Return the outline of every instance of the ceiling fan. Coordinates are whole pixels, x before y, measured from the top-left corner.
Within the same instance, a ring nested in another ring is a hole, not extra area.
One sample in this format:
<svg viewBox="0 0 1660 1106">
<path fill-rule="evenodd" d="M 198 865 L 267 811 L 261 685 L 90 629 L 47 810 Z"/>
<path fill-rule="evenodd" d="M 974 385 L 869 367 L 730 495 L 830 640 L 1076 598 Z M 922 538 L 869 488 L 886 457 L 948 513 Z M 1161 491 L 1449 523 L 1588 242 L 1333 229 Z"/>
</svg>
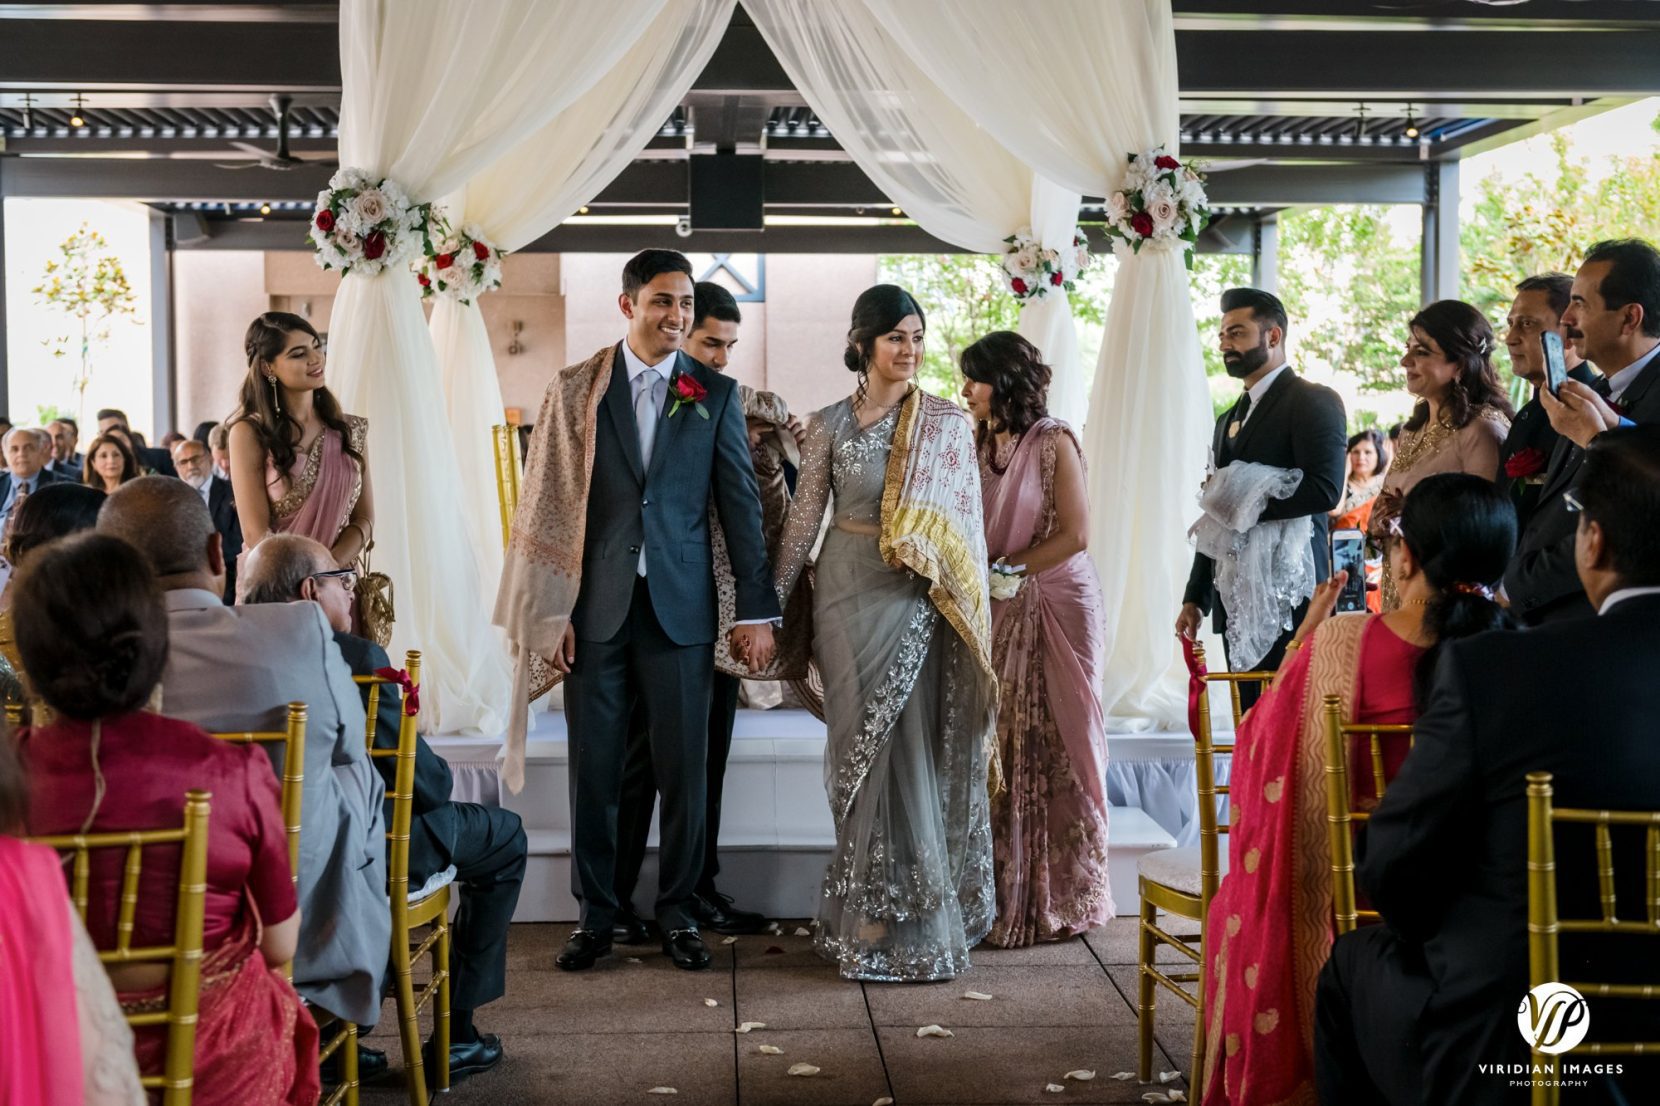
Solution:
<svg viewBox="0 0 1660 1106">
<path fill-rule="evenodd" d="M 268 101 L 277 121 L 276 149 L 272 151 L 246 142 L 234 141 L 229 144 L 235 148 L 254 155 L 254 159 L 227 163 L 215 163 L 217 167 L 227 169 L 262 168 L 272 170 L 285 171 L 301 166 L 338 167 L 338 161 L 334 159 L 306 159 L 293 156 L 289 149 L 288 127 L 290 111 L 293 105 L 293 97 L 286 94 L 275 94 Z"/>
</svg>

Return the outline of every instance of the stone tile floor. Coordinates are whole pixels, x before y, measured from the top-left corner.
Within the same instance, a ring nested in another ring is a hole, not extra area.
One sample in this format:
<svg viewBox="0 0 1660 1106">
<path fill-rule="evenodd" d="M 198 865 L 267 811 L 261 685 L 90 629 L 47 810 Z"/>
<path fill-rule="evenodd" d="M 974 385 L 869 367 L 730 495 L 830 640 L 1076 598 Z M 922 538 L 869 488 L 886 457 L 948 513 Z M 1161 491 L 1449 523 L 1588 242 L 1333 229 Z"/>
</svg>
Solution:
<svg viewBox="0 0 1660 1106">
<path fill-rule="evenodd" d="M 1027 1103 L 1140 1103 L 1149 1091 L 1187 1090 L 1186 1080 L 1147 1086 L 1110 1077 L 1135 1068 L 1135 921 L 1125 917 L 1071 942 L 1022 950 L 976 949 L 973 970 L 953 982 L 902 985 L 848 983 L 811 951 L 810 938 L 793 935 L 799 922 L 782 922 L 782 935 L 741 937 L 731 946 L 710 934 L 716 964 L 707 973 L 678 972 L 656 946 L 624 948 L 586 973 L 559 973 L 552 962 L 571 926 L 517 924 L 510 939 L 508 994 L 479 1013 L 480 1028 L 501 1035 L 507 1055 L 497 1070 L 458 1083 L 445 1101 L 580 1106 L 869 1106 L 886 1097 L 899 1106 L 1009 1106 Z M 1158 1002 L 1154 1073 L 1188 1070 L 1193 1019 L 1190 1007 L 1165 993 Z M 388 1082 L 363 1090 L 364 1103 L 405 1102 L 394 1004 L 389 1002 L 369 1042 L 390 1052 L 394 1070 Z M 932 1023 L 949 1028 L 952 1038 L 917 1038 L 916 1030 Z M 809 1078 L 786 1075 L 799 1062 L 821 1069 Z M 1093 1081 L 1066 1081 L 1066 1071 L 1094 1069 Z M 746 1020 L 767 1026 L 740 1036 L 733 1029 Z M 963 999 L 970 989 L 995 996 L 988 1002 Z M 648 1094 L 659 1086 L 676 1088 L 674 1096 Z M 777 1046 L 783 1054 L 762 1054 L 760 1045 Z"/>
</svg>

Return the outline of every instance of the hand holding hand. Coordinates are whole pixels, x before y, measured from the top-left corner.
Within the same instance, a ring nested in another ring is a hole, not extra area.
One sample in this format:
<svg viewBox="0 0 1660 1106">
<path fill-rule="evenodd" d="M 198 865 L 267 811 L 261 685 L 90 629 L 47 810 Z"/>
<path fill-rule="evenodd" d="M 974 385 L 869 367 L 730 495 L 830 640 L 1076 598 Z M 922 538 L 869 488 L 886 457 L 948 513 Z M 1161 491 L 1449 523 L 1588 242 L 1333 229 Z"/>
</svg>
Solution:
<svg viewBox="0 0 1660 1106">
<path fill-rule="evenodd" d="M 1201 629 L 1203 616 L 1198 606 L 1192 603 L 1185 603 L 1181 608 L 1175 624 L 1175 631 L 1178 636 L 1190 640 L 1196 640 Z"/>
<path fill-rule="evenodd" d="M 561 643 L 555 655 L 550 659 L 553 666 L 559 673 L 568 675 L 572 669 L 576 654 L 576 641 L 574 625 L 567 623 Z"/>
<path fill-rule="evenodd" d="M 1584 448 L 1601 432 L 1619 426 L 1619 416 L 1602 396 L 1581 382 L 1571 379 L 1563 382 L 1557 395 L 1553 396 L 1546 387 L 1539 389 L 1538 395 L 1553 428 L 1560 434 Z"/>
<path fill-rule="evenodd" d="M 751 672 L 761 671 L 771 664 L 776 650 L 771 624 L 734 625 L 729 636 L 729 648 L 734 658 L 747 664 Z"/>
</svg>

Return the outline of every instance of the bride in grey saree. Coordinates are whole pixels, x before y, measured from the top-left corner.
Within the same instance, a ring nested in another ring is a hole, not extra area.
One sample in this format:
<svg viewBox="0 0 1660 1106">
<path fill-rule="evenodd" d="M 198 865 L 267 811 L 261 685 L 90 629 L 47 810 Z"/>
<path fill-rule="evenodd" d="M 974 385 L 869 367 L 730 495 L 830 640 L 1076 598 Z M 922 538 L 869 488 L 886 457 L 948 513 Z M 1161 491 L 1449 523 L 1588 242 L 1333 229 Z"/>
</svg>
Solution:
<svg viewBox="0 0 1660 1106">
<path fill-rule="evenodd" d="M 823 680 L 827 729 L 826 788 L 836 828 L 835 849 L 823 883 L 815 945 L 847 978 L 883 981 L 947 980 L 969 968 L 968 950 L 987 934 L 995 913 L 987 773 L 994 779 L 996 684 L 989 662 L 989 598 L 977 463 L 969 420 L 958 407 L 920 391 L 911 381 L 922 356 L 923 312 L 908 293 L 890 284 L 864 292 L 855 305 L 846 362 L 860 377 L 857 393 L 814 414 L 809 425 L 796 497 L 787 522 L 776 574 L 781 596 L 790 595 L 818 537 L 827 509 L 833 513 L 815 564 L 813 653 Z"/>
</svg>

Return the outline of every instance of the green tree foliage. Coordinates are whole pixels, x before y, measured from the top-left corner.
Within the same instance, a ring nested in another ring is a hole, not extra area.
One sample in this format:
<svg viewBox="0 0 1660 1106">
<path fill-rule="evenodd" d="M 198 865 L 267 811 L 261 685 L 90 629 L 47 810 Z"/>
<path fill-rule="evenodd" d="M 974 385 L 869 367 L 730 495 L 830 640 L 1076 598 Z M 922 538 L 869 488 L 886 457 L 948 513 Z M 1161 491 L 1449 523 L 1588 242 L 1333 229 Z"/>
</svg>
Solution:
<svg viewBox="0 0 1660 1106">
<path fill-rule="evenodd" d="M 72 363 L 70 383 L 78 419 L 85 420 L 84 398 L 94 367 L 94 349 L 108 340 L 110 320 L 119 315 L 137 317 L 137 300 L 118 257 L 111 250 L 104 236 L 85 223 L 59 246 L 59 256 L 46 263 L 40 284 L 31 289 L 39 302 L 66 314 L 73 321 L 79 333 L 63 335 L 45 342 L 55 359 L 68 358 L 73 350 L 78 358 Z"/>
</svg>

